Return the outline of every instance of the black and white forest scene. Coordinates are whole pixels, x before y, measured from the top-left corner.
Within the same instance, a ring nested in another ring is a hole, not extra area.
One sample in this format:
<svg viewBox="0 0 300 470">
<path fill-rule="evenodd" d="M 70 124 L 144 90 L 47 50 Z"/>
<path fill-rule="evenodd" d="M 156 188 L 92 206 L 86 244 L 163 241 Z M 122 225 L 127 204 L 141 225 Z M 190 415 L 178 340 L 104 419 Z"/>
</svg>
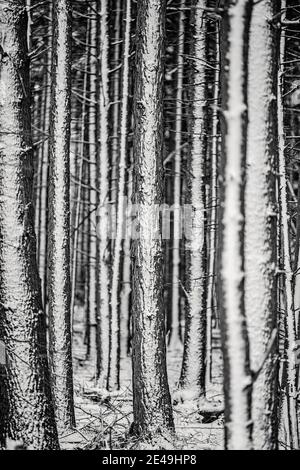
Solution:
<svg viewBox="0 0 300 470">
<path fill-rule="evenodd" d="M 293 0 L 0 0 L 0 450 L 93 451 L 105 463 L 135 466 L 146 450 L 148 464 L 197 464 L 198 451 L 231 450 L 300 450 L 300 2 Z"/>
</svg>

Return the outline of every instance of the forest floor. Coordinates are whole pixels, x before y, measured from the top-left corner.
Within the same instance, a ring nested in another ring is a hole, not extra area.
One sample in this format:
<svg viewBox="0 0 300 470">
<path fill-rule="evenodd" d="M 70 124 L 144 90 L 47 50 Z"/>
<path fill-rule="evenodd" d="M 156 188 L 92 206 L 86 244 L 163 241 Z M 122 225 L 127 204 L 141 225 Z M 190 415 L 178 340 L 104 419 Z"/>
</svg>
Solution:
<svg viewBox="0 0 300 470">
<path fill-rule="evenodd" d="M 83 311 L 79 308 L 75 319 L 73 344 L 76 423 L 76 429 L 61 437 L 61 449 L 77 449 L 87 450 L 98 449 L 110 450 L 139 448 L 139 441 L 130 435 L 129 431 L 133 421 L 132 406 L 132 398 L 131 357 L 121 359 L 121 390 L 116 393 L 109 393 L 98 388 L 95 383 L 95 363 L 86 360 L 86 348 L 84 344 Z M 165 440 L 154 445 L 154 449 L 183 450 L 208 450 L 223 449 L 224 435 L 223 415 L 208 415 L 200 413 L 199 406 L 195 403 L 187 402 L 175 405 L 173 409 L 176 432 L 176 438 L 171 441 Z M 219 349 L 217 346 L 214 350 L 214 369 L 217 373 L 212 379 L 212 384 L 207 391 L 207 399 L 219 408 L 222 401 L 222 383 L 221 358 Z M 176 390 L 181 368 L 182 354 L 181 350 L 168 351 L 168 371 L 171 394 L 173 395 Z"/>
</svg>

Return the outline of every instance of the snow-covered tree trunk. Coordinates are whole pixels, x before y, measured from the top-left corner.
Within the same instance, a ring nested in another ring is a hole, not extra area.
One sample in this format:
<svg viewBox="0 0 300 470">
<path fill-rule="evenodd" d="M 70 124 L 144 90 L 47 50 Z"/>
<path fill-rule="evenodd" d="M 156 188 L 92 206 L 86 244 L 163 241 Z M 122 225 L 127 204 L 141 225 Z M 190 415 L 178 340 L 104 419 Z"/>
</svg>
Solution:
<svg viewBox="0 0 300 470">
<path fill-rule="evenodd" d="M 31 51 L 31 47 L 32 31 L 32 24 L 31 9 L 32 5 L 31 4 L 32 0 L 26 0 L 27 19 L 27 46 L 29 54 Z"/>
<path fill-rule="evenodd" d="M 165 321 L 163 302 L 163 275 L 161 230 L 155 216 L 156 211 L 162 203 L 163 179 L 162 181 L 163 135 L 163 86 L 164 68 L 163 64 L 165 27 L 165 0 L 140 0 L 138 4 L 136 64 L 136 79 L 134 99 L 134 114 L 135 118 L 133 171 L 134 171 L 133 200 L 137 210 L 138 235 L 133 241 L 133 321 L 134 325 L 133 346 L 133 382 L 135 431 L 145 438 L 173 428 L 172 408 L 167 377 L 166 362 Z"/>
<path fill-rule="evenodd" d="M 120 295 L 120 327 L 121 331 L 120 352 L 121 359 L 123 359 L 127 356 L 129 343 L 129 334 L 130 312 L 131 286 L 131 238 L 129 232 L 128 234 L 131 220 L 132 183 L 132 168 L 130 168 L 128 176 L 128 184 L 127 195 L 128 207 L 126 225 L 126 236 L 123 242 L 123 254 L 122 285 L 122 289 Z"/>
<path fill-rule="evenodd" d="M 220 233 L 220 261 L 219 284 L 220 288 L 219 307 L 221 308 L 222 344 L 224 359 L 225 424 L 226 428 L 226 447 L 230 450 L 246 450 L 252 448 L 251 435 L 251 386 L 252 380 L 249 361 L 249 349 L 245 316 L 244 293 L 244 225 L 245 221 L 244 204 L 247 128 L 247 55 L 249 30 L 252 2 L 247 0 L 229 1 L 224 20 L 223 57 L 223 111 L 226 124 L 224 123 L 222 181 Z"/>
<path fill-rule="evenodd" d="M 57 424 L 60 433 L 75 425 L 73 395 L 73 384 L 71 342 L 70 294 L 71 290 L 70 279 L 70 166 L 69 148 L 70 144 L 70 98 L 71 58 L 71 3 L 67 0 L 55 0 L 53 4 L 53 30 L 51 82 L 51 107 L 49 157 L 49 199 L 48 203 L 49 213 L 48 275 L 49 317 L 49 330 L 51 377 Z"/>
<path fill-rule="evenodd" d="M 212 329 L 213 313 L 216 317 L 216 264 L 217 242 L 217 235 L 218 213 L 217 209 L 218 203 L 218 170 L 219 144 L 220 140 L 219 133 L 219 112 L 220 90 L 220 23 L 217 19 L 215 29 L 215 63 L 214 86 L 214 97 L 212 119 L 212 132 L 211 155 L 211 177 L 210 200 L 208 204 L 212 207 L 209 220 L 209 251 L 208 258 L 209 262 L 208 273 L 207 302 L 207 325 L 206 370 L 206 386 L 212 381 L 212 365 L 213 361 L 212 348 Z"/>
<path fill-rule="evenodd" d="M 207 14 L 205 10 L 208 6 L 206 0 L 194 0 L 191 24 L 192 31 L 191 38 L 191 50 L 190 55 L 192 59 L 189 84 L 190 92 L 189 99 L 190 103 L 189 118 L 189 124 L 190 146 L 188 160 L 188 179 L 186 193 L 186 204 L 191 205 L 192 216 L 190 233 L 186 242 L 186 271 L 185 275 L 186 289 L 186 314 L 183 361 L 179 386 L 183 393 L 182 400 L 185 392 L 187 399 L 196 399 L 205 393 L 206 328 L 207 261 L 206 221 L 205 178 L 208 122 L 207 109 L 207 67 L 208 57 L 207 34 Z"/>
<path fill-rule="evenodd" d="M 48 192 L 47 187 L 48 161 L 48 141 L 46 138 L 46 133 L 48 133 L 49 127 L 50 104 L 49 79 L 50 75 L 47 64 L 44 68 L 44 73 L 42 99 L 42 124 L 44 141 L 39 156 L 38 167 L 37 190 L 36 219 L 37 247 L 37 257 L 40 277 L 42 284 L 42 294 L 44 306 L 46 304 L 46 299 L 47 295 L 46 290 L 46 285 L 47 271 L 46 266 L 47 258 L 46 254 L 47 250 L 47 196 Z M 47 57 L 51 56 L 51 54 L 47 54 Z M 50 58 L 49 65 L 51 60 Z"/>
<path fill-rule="evenodd" d="M 267 0 L 254 6 L 252 14 L 249 42 L 248 92 L 247 172 L 245 198 L 245 305 L 250 347 L 250 361 L 252 372 L 260 371 L 253 384 L 252 399 L 253 445 L 255 449 L 271 449 L 277 446 L 277 380 L 278 376 L 277 347 L 277 297 L 276 293 L 277 281 L 276 271 L 277 267 L 276 239 L 277 225 L 276 196 L 276 171 L 278 159 L 277 144 L 277 121 L 276 104 L 277 62 L 276 57 L 277 33 L 271 21 L 277 10 L 273 0 Z"/>
<path fill-rule="evenodd" d="M 0 404 L 2 421 L 5 437 L 15 440 L 22 440 L 25 445 L 38 449 L 58 449 L 57 435 L 49 381 L 49 373 L 46 348 L 46 334 L 36 259 L 36 242 L 34 230 L 33 197 L 33 171 L 31 129 L 31 116 L 28 55 L 26 34 L 27 20 L 25 0 L 7 0 L 0 3 L 0 42 L 1 46 L 0 79 L 0 223 L 1 230 L 0 247 L 0 338 L 5 344 L 7 359 L 4 386 L 7 404 L 2 394 Z"/>
<path fill-rule="evenodd" d="M 98 273 L 99 265 L 97 262 L 97 234 L 96 230 L 97 222 L 97 171 L 98 149 L 98 125 L 97 82 L 97 34 L 96 1 L 91 2 L 91 24 L 90 45 L 91 49 L 90 84 L 89 123 L 89 140 L 90 148 L 89 152 L 90 158 L 89 166 L 90 178 L 89 201 L 90 209 L 90 233 L 89 231 L 90 243 L 89 260 L 88 264 L 89 270 L 89 299 L 90 321 L 90 358 L 96 361 L 96 329 L 97 307 L 99 298 L 97 294 L 98 290 Z"/>
<path fill-rule="evenodd" d="M 45 62 L 43 68 L 43 93 L 42 123 L 42 135 L 43 139 L 41 151 L 38 164 L 38 188 L 37 195 L 38 203 L 36 213 L 37 252 L 38 265 L 42 288 L 42 295 L 44 308 L 46 311 L 47 297 L 47 269 L 48 219 L 48 210 L 47 206 L 48 194 L 49 144 L 48 140 L 49 130 L 50 106 L 50 93 L 51 73 L 50 75 L 51 61 L 52 16 L 53 8 L 52 3 L 50 3 L 46 11 L 49 16 L 48 35 L 46 39 L 47 51 L 45 55 Z"/>
<path fill-rule="evenodd" d="M 86 127 L 87 123 L 88 107 L 87 101 L 88 83 L 88 76 L 89 54 L 86 50 L 85 59 L 85 69 L 83 73 L 83 83 L 82 98 L 83 100 L 81 108 L 80 123 L 80 141 L 78 145 L 78 174 L 77 191 L 75 191 L 76 198 L 74 202 L 74 225 L 72 229 L 74 233 L 72 247 L 73 251 L 71 254 L 71 301 L 70 305 L 71 317 L 71 328 L 73 327 L 73 323 L 75 308 L 75 301 L 78 273 L 80 274 L 81 264 L 79 259 L 80 237 L 84 238 L 84 227 L 81 232 L 79 225 L 85 209 L 82 203 L 83 193 L 85 158 L 86 151 L 85 138 L 87 135 Z M 86 44 L 88 44 L 90 33 L 89 35 L 90 23 L 91 22 L 87 21 Z"/>
<path fill-rule="evenodd" d="M 286 395 L 285 399 L 287 408 L 287 415 L 288 431 L 290 438 L 290 445 L 292 449 L 299 449 L 299 444 L 298 399 L 297 387 L 298 383 L 298 366 L 296 363 L 297 354 L 296 354 L 298 334 L 296 328 L 296 318 L 294 302 L 294 276 L 290 251 L 288 209 L 287 169 L 286 168 L 286 139 L 284 125 L 284 82 L 285 64 L 286 38 L 286 30 L 284 26 L 281 31 L 280 50 L 280 64 L 278 76 L 278 93 L 277 97 L 278 109 L 278 137 L 279 159 L 279 190 L 280 212 L 280 221 L 284 278 L 284 305 L 286 310 L 285 317 L 285 361 L 284 365 L 286 372 Z M 286 8 L 287 4 L 286 0 L 282 0 L 281 4 L 282 18 L 283 22 L 286 18 Z"/>
<path fill-rule="evenodd" d="M 172 262 L 172 315 L 171 336 L 170 349 L 173 349 L 181 345 L 179 334 L 179 320 L 180 294 L 181 290 L 180 281 L 180 254 L 181 232 L 181 185 L 182 177 L 181 173 L 182 153 L 182 138 L 183 116 L 183 94 L 184 58 L 185 36 L 185 0 L 181 0 L 180 4 L 178 42 L 177 61 L 177 82 L 175 128 L 175 148 L 174 195 L 173 204 L 174 202 L 174 230 L 173 239 Z"/>
<path fill-rule="evenodd" d="M 131 0 L 126 0 L 125 27 L 124 39 L 123 60 L 122 93 L 121 106 L 121 130 L 120 155 L 118 172 L 119 176 L 118 185 L 117 215 L 116 222 L 116 236 L 113 257 L 112 282 L 111 303 L 110 338 L 109 370 L 108 388 L 113 390 L 119 388 L 120 382 L 120 307 L 119 299 L 121 259 L 124 230 L 124 220 L 125 186 L 126 170 L 127 148 L 127 133 L 129 90 L 129 64 L 130 42 L 131 20 Z"/>
<path fill-rule="evenodd" d="M 109 146 L 109 109 L 110 105 L 109 86 L 109 7 L 108 0 L 97 0 L 98 24 L 98 49 L 97 53 L 99 61 L 99 77 L 97 90 L 99 125 L 99 155 L 97 172 L 99 193 L 98 222 L 98 251 L 99 275 L 98 282 L 99 302 L 97 316 L 98 331 L 97 336 L 98 348 L 99 354 L 97 366 L 97 374 L 100 387 L 107 388 L 107 384 L 109 361 L 110 321 L 110 291 L 111 287 L 110 270 L 110 239 L 108 214 L 109 204 L 109 167 L 110 163 Z"/>
<path fill-rule="evenodd" d="M 113 207 L 117 208 L 118 188 L 118 165 L 120 150 L 120 137 L 119 133 L 120 127 L 120 104 L 121 96 L 120 98 L 121 84 L 121 70 L 120 66 L 122 46 L 122 34 L 123 10 L 126 6 L 123 0 L 115 0 L 114 5 L 115 12 L 114 25 L 114 34 L 112 47 L 114 52 L 113 53 L 111 67 L 112 71 L 111 72 L 113 84 L 112 87 L 112 101 L 113 111 L 112 115 L 113 123 L 112 129 L 111 160 L 111 202 Z"/>
</svg>

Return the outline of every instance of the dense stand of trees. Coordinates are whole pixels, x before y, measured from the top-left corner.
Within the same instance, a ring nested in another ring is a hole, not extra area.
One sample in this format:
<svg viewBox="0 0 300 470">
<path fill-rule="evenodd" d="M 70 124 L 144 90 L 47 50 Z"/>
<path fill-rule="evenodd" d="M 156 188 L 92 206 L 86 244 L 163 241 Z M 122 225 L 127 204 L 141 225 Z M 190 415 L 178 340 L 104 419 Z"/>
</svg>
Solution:
<svg viewBox="0 0 300 470">
<path fill-rule="evenodd" d="M 300 172 L 299 168 L 300 6 L 295 0 L 172 0 L 30 0 L 0 1 L 0 438 L 3 449 L 10 439 L 36 449 L 58 449 L 62 436 L 76 428 L 73 347 L 79 313 L 83 332 L 84 366 L 93 368 L 95 390 L 116 397 L 123 386 L 122 373 L 128 357 L 132 355 L 133 424 L 129 430 L 142 444 L 163 445 L 164 437 L 176 447 L 175 407 L 215 416 L 224 413 L 226 449 L 299 449 L 299 373 L 300 353 L 299 330 Z M 224 383 L 224 403 L 217 403 L 208 396 L 217 375 Z M 176 356 L 180 363 L 175 391 L 171 386 L 168 358 Z M 216 360 L 216 350 L 222 350 L 223 369 Z"/>
</svg>

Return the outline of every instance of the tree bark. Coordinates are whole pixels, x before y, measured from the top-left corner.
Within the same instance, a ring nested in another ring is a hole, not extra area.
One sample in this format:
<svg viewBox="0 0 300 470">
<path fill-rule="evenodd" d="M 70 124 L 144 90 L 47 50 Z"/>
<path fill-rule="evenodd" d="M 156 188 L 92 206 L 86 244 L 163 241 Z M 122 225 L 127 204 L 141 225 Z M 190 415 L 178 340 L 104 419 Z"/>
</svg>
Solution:
<svg viewBox="0 0 300 470">
<path fill-rule="evenodd" d="M 134 326 L 133 349 L 133 382 L 135 431 L 145 438 L 173 428 L 172 408 L 167 378 L 166 362 L 165 321 L 163 302 L 163 274 L 161 229 L 154 219 L 156 210 L 162 203 L 163 182 L 162 178 L 163 122 L 162 112 L 163 108 L 163 96 L 165 16 L 165 0 L 141 0 L 138 4 L 136 65 L 136 81 L 134 99 L 135 128 L 134 133 L 134 170 L 133 201 L 136 205 L 139 234 L 133 242 L 133 320 Z"/>
<path fill-rule="evenodd" d="M 49 234 L 48 259 L 49 330 L 51 376 L 57 424 L 60 432 L 75 426 L 73 395 L 73 384 L 72 361 L 70 295 L 71 291 L 70 276 L 70 154 L 70 123 L 71 33 L 71 3 L 67 0 L 54 0 L 53 7 L 53 22 L 51 107 L 50 128 L 49 163 L 49 200 L 48 204 L 49 216 Z"/>
<path fill-rule="evenodd" d="M 230 450 L 242 450 L 251 449 L 252 445 L 251 434 L 251 389 L 252 381 L 249 360 L 249 348 L 245 315 L 244 292 L 244 225 L 245 221 L 244 206 L 244 196 L 246 153 L 247 125 L 247 70 L 249 30 L 252 2 L 246 0 L 230 1 L 225 13 L 223 47 L 223 70 L 224 74 L 223 91 L 223 111 L 225 120 L 223 132 L 223 150 L 224 154 L 223 167 L 221 171 L 222 183 L 220 233 L 220 277 L 219 281 L 220 289 L 219 306 L 221 310 L 222 342 L 224 361 L 225 423 L 226 429 L 226 447 Z"/>
<path fill-rule="evenodd" d="M 125 27 L 124 39 L 122 87 L 121 112 L 121 135 L 120 150 L 118 192 L 116 230 L 116 235 L 113 258 L 112 281 L 111 304 L 110 339 L 110 354 L 108 388 L 113 390 L 120 388 L 120 299 L 119 295 L 120 285 L 120 272 L 121 264 L 122 244 L 124 233 L 125 185 L 127 150 L 128 108 L 129 100 L 129 65 L 131 18 L 131 0 L 126 0 Z"/>
<path fill-rule="evenodd" d="M 98 49 L 97 53 L 99 62 L 99 74 L 97 86 L 99 126 L 99 158 L 97 164 L 97 174 L 99 193 L 98 223 L 97 227 L 99 240 L 97 249 L 98 255 L 99 276 L 98 281 L 99 300 L 97 316 L 97 338 L 99 355 L 97 365 L 97 376 L 99 380 L 99 386 L 103 388 L 107 388 L 109 361 L 110 316 L 110 294 L 111 284 L 110 261 L 110 238 L 108 212 L 109 208 L 109 167 L 110 163 L 109 154 L 109 108 L 110 104 L 109 87 L 109 21 L 108 0 L 97 0 L 98 24 Z"/>
<path fill-rule="evenodd" d="M 172 311 L 171 338 L 169 348 L 172 349 L 180 347 L 181 343 L 179 335 L 180 299 L 181 286 L 180 285 L 180 254 L 181 232 L 181 222 L 180 218 L 181 210 L 181 202 L 182 198 L 181 189 L 182 176 L 181 172 L 182 156 L 182 139 L 183 117 L 183 96 L 184 74 L 185 21 L 185 0 L 181 0 L 180 4 L 179 21 L 178 47 L 177 56 L 177 85 L 175 119 L 175 164 L 174 187 L 173 193 L 174 197 L 174 230 L 173 239 L 172 262 Z"/>
<path fill-rule="evenodd" d="M 213 110 L 212 117 L 212 132 L 211 155 L 210 201 L 211 209 L 209 224 L 209 245 L 208 264 L 209 262 L 208 273 L 207 302 L 207 329 L 206 362 L 206 386 L 211 383 L 212 379 L 213 357 L 212 335 L 213 319 L 218 317 L 216 306 L 216 265 L 217 243 L 218 214 L 219 194 L 218 174 L 219 148 L 220 139 L 219 132 L 220 77 L 220 21 L 216 20 L 215 38 L 216 42 L 215 49 L 215 62 Z"/>
<path fill-rule="evenodd" d="M 113 57 L 110 65 L 113 71 L 112 99 L 113 112 L 112 113 L 113 124 L 112 129 L 111 160 L 111 201 L 113 206 L 117 208 L 118 192 L 118 163 L 120 151 L 120 134 L 119 136 L 120 122 L 121 84 L 121 72 L 120 63 L 122 59 L 121 55 L 122 47 L 122 34 L 121 34 L 123 19 L 123 11 L 125 8 L 125 4 L 123 0 L 116 0 L 114 3 L 114 10 L 115 8 L 113 47 Z"/>
<path fill-rule="evenodd" d="M 24 0 L 1 1 L 0 10 L 0 35 L 2 55 L 0 65 L 0 129 L 1 133 L 0 148 L 0 225 L 1 229 L 0 244 L 0 339 L 4 342 L 8 358 L 4 384 L 7 408 L 3 410 L 3 394 L 1 402 L 4 436 L 14 440 L 22 440 L 25 445 L 37 449 L 58 449 L 58 444 L 49 379 L 44 318 L 36 258 L 36 242 L 34 230 L 33 195 L 33 174 L 29 72 L 29 65 L 26 34 L 27 26 L 26 4 Z"/>
<path fill-rule="evenodd" d="M 42 138 L 43 140 L 39 164 L 38 187 L 38 192 L 37 196 L 39 200 L 36 216 L 37 236 L 38 262 L 39 271 L 42 287 L 42 296 L 44 308 L 46 312 L 47 298 L 47 259 L 48 237 L 48 183 L 49 161 L 49 140 L 48 142 L 49 132 L 50 104 L 51 62 L 52 23 L 52 17 L 53 7 L 51 3 L 46 9 L 46 14 L 49 18 L 47 28 L 47 38 L 46 43 L 48 49 L 44 59 L 45 61 L 43 68 L 43 99 L 42 120 L 41 124 L 42 130 Z"/>
<path fill-rule="evenodd" d="M 132 157 L 130 163 L 131 167 L 128 173 L 127 193 L 128 209 L 126 216 L 126 236 L 123 242 L 123 258 L 122 281 L 122 289 L 120 295 L 120 327 L 122 335 L 120 342 L 120 354 L 121 360 L 127 357 L 129 351 L 130 335 L 130 306 L 132 282 L 131 275 L 131 238 L 130 233 L 131 213 L 132 191 Z M 132 148 L 131 150 L 131 158 L 132 156 Z"/>
<path fill-rule="evenodd" d="M 73 238 L 74 240 L 72 246 L 73 250 L 71 264 L 71 299 L 70 304 L 71 320 L 71 329 L 73 326 L 73 322 L 75 310 L 75 301 L 78 275 L 82 268 L 79 258 L 80 232 L 83 239 L 84 237 L 84 226 L 81 231 L 79 226 L 81 218 L 84 217 L 84 212 L 85 208 L 82 203 L 84 192 L 83 188 L 84 182 L 84 175 L 86 151 L 85 138 L 87 134 L 86 128 L 87 124 L 87 116 L 88 112 L 87 108 L 88 76 L 87 70 L 89 62 L 89 56 L 88 51 L 86 51 L 85 62 L 85 69 L 83 73 L 83 85 L 82 96 L 83 100 L 81 108 L 80 125 L 80 141 L 78 145 L 78 174 L 77 191 L 75 191 L 74 212 L 74 226 L 72 227 L 74 234 Z M 88 44 L 90 33 L 89 35 L 90 23 L 88 20 L 87 22 L 86 43 Z"/>
<path fill-rule="evenodd" d="M 276 192 L 276 170 L 278 163 L 277 140 L 276 87 L 277 79 L 277 62 L 276 58 L 277 32 L 270 21 L 277 12 L 275 2 L 268 0 L 253 6 L 249 43 L 248 102 L 247 175 L 245 197 L 245 308 L 249 335 L 251 368 L 254 373 L 259 370 L 265 359 L 264 365 L 253 385 L 252 400 L 253 445 L 256 450 L 274 449 L 277 445 L 277 385 L 278 372 L 277 349 L 278 341 L 276 336 L 277 328 L 277 278 L 276 274 L 277 264 L 276 234 L 277 229 Z M 270 342 L 274 342 L 271 351 L 268 355 Z"/>
<path fill-rule="evenodd" d="M 90 189 L 89 194 L 90 214 L 90 230 L 89 275 L 90 284 L 89 297 L 90 319 L 91 336 L 90 341 L 91 347 L 90 354 L 90 358 L 96 362 L 98 353 L 98 344 L 96 332 L 97 315 L 99 298 L 97 293 L 99 264 L 97 257 L 97 234 L 96 230 L 97 222 L 97 173 L 98 149 L 98 108 L 97 83 L 98 79 L 97 70 L 97 33 L 96 0 L 91 3 L 91 57 L 90 80 L 90 93 L 89 116 L 89 138 L 90 148 L 89 152 L 90 158 L 89 168 L 90 176 Z"/>
<path fill-rule="evenodd" d="M 284 305 L 286 310 L 284 319 L 285 327 L 285 335 L 284 366 L 287 379 L 286 384 L 286 396 L 283 401 L 286 401 L 288 430 L 290 437 L 290 445 L 292 449 L 299 449 L 299 429 L 298 416 L 297 381 L 298 377 L 296 359 L 296 351 L 298 335 L 296 329 L 296 319 L 294 301 L 294 281 L 295 281 L 290 251 L 288 211 L 287 176 L 286 159 L 286 144 L 284 124 L 284 85 L 286 38 L 286 31 L 284 27 L 281 32 L 280 49 L 280 64 L 278 76 L 277 110 L 278 114 L 278 137 L 279 159 L 279 190 L 280 212 L 280 221 L 284 278 Z M 281 1 L 282 20 L 286 19 L 286 0 Z"/>
<path fill-rule="evenodd" d="M 205 394 L 206 338 L 207 262 L 206 198 L 205 179 L 208 124 L 207 105 L 208 96 L 207 69 L 208 56 L 207 33 L 207 14 L 205 10 L 207 6 L 207 0 L 194 0 L 193 5 L 191 25 L 192 29 L 192 49 L 190 53 L 192 59 L 189 85 L 190 89 L 189 102 L 190 100 L 189 124 L 190 146 L 188 160 L 188 178 L 186 192 L 186 204 L 190 205 L 192 213 L 190 233 L 186 234 L 187 238 L 186 247 L 186 313 L 183 361 L 179 386 L 182 391 L 182 399 L 196 399 Z"/>
</svg>

